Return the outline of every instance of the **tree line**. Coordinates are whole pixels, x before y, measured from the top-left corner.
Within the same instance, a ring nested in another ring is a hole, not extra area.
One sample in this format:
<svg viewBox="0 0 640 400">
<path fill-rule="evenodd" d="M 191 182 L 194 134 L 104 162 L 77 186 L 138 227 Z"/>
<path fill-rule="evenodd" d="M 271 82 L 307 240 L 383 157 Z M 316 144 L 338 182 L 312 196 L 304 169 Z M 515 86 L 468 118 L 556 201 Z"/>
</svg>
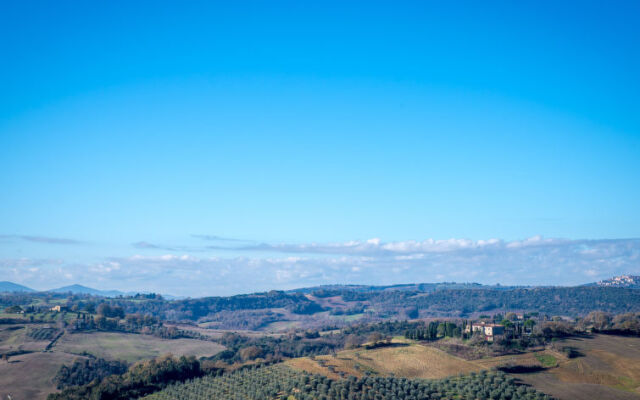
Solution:
<svg viewBox="0 0 640 400">
<path fill-rule="evenodd" d="M 159 358 L 137 363 L 130 367 L 125 373 L 116 375 L 109 375 L 100 380 L 96 378 L 89 383 L 81 386 L 71 386 L 67 387 L 59 393 L 50 394 L 46 399 L 51 400 L 126 400 L 138 398 L 160 390 L 172 383 L 203 376 L 205 373 L 201 368 L 200 362 L 193 357 L 179 357 L 165 356 Z"/>
</svg>

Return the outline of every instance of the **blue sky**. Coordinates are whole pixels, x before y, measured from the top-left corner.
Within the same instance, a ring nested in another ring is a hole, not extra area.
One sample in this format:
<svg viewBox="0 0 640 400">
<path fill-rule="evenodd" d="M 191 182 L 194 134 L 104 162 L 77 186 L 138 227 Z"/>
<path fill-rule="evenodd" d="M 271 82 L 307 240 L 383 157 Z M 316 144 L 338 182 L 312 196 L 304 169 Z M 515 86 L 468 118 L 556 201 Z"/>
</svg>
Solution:
<svg viewBox="0 0 640 400">
<path fill-rule="evenodd" d="M 95 3 L 62 1 L 1 4 L 0 22 L 0 270 L 7 279 L 39 287 L 76 282 L 98 287 L 155 290 L 180 294 L 223 294 L 324 283 L 385 283 L 448 280 L 534 284 L 576 284 L 622 272 L 640 273 L 640 132 L 640 29 L 633 19 L 640 13 L 638 2 L 518 2 L 349 2 L 291 2 L 201 3 L 125 2 Z M 206 240 L 196 234 L 243 240 Z M 401 250 L 414 241 L 420 249 Z"/>
</svg>

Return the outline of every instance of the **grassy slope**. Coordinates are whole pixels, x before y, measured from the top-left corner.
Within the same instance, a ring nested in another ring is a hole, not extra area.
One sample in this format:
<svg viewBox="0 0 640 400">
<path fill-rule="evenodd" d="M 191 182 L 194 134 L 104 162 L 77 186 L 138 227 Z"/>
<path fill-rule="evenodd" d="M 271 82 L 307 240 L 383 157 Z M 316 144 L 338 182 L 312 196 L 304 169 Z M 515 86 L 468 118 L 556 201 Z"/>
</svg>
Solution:
<svg viewBox="0 0 640 400">
<path fill-rule="evenodd" d="M 466 373 L 483 369 L 473 363 L 453 356 L 434 348 L 413 343 L 404 343 L 404 341 L 395 341 L 393 346 L 368 350 L 363 348 L 341 351 L 335 356 L 319 356 L 312 360 L 308 357 L 287 361 L 290 366 L 310 372 L 323 374 L 334 378 L 338 376 L 337 372 L 341 371 L 352 375 L 361 376 L 367 371 L 382 375 L 391 375 L 418 378 L 437 379 L 461 373 Z M 329 366 L 333 366 L 334 372 L 330 371 Z M 325 366 L 320 365 L 324 362 Z"/>
</svg>

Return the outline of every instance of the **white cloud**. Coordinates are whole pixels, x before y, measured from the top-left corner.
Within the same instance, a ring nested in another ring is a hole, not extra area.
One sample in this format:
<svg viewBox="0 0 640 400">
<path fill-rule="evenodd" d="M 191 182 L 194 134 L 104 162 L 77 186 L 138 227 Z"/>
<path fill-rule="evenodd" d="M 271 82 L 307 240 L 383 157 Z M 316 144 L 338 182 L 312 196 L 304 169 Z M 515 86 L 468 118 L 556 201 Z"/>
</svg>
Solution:
<svg viewBox="0 0 640 400">
<path fill-rule="evenodd" d="M 571 247 L 580 248 L 582 252 L 587 253 L 602 252 L 607 251 L 609 242 L 618 245 L 625 243 L 632 246 L 637 246 L 638 240 L 634 239 L 620 240 L 573 240 L 549 238 L 544 238 L 540 236 L 534 236 L 523 240 L 505 241 L 495 238 L 483 240 L 458 239 L 454 238 L 441 240 L 431 239 L 420 241 L 411 240 L 407 241 L 384 242 L 378 238 L 363 240 L 356 240 L 338 243 L 262 243 L 257 245 L 233 247 L 217 246 L 208 248 L 216 250 L 230 250 L 244 252 L 273 252 L 293 254 L 323 254 L 371 256 L 377 257 L 435 253 L 433 254 L 465 251 L 514 250 L 532 248 L 552 248 Z"/>
<path fill-rule="evenodd" d="M 386 242 L 377 239 L 330 244 L 285 244 L 272 246 L 270 251 L 285 253 L 280 257 L 232 257 L 206 256 L 200 251 L 197 256 L 186 252 L 168 252 L 158 255 L 139 254 L 128 257 L 110 257 L 99 262 L 83 263 L 68 263 L 61 260 L 17 259 L 0 259 L 0 276 L 21 283 L 31 283 L 40 289 L 72 283 L 79 283 L 91 286 L 99 282 L 100 289 L 143 290 L 189 296 L 220 295 L 338 283 L 383 284 L 444 281 L 474 281 L 482 283 L 521 284 L 552 284 L 561 285 L 586 283 L 624 273 L 640 273 L 640 239 L 608 240 L 571 240 L 534 237 L 525 240 L 508 242 L 496 239 L 474 241 L 462 239 Z M 244 254 L 255 254 L 252 249 L 248 249 Z"/>
</svg>

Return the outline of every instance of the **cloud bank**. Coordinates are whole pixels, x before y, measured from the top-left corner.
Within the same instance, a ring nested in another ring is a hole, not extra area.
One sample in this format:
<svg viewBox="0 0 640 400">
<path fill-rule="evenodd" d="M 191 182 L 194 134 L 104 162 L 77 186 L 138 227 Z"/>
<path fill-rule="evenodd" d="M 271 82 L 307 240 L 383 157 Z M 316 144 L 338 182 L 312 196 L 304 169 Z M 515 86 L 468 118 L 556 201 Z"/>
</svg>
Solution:
<svg viewBox="0 0 640 400">
<path fill-rule="evenodd" d="M 0 240 L 10 241 L 13 240 L 20 240 L 30 242 L 46 244 L 51 244 L 74 245 L 83 244 L 84 242 L 72 239 L 55 237 L 40 236 L 30 235 L 0 235 Z"/>
<path fill-rule="evenodd" d="M 559 239 L 545 239 L 540 236 L 536 236 L 525 240 L 506 242 L 499 239 L 479 240 L 459 239 L 412 241 L 383 242 L 377 238 L 361 241 L 351 241 L 339 243 L 319 244 L 315 243 L 305 244 L 290 244 L 286 243 L 274 244 L 263 243 L 255 245 L 239 246 L 207 246 L 211 249 L 222 250 L 275 252 L 284 253 L 329 254 L 371 256 L 385 256 L 423 254 L 450 253 L 465 251 L 483 251 L 516 249 L 528 247 L 537 247 L 560 246 L 570 243 L 578 244 L 591 242 L 586 240 L 580 241 L 571 241 Z"/>
<path fill-rule="evenodd" d="M 226 237 L 222 236 L 214 235 L 192 234 L 191 237 L 199 239 L 208 241 L 227 242 L 253 242 L 253 240 Z"/>
<path fill-rule="evenodd" d="M 537 236 L 522 241 L 506 241 L 495 239 L 473 241 L 462 239 L 384 242 L 378 239 L 327 244 L 263 244 L 248 246 L 215 247 L 226 250 L 215 255 L 203 253 L 206 249 L 158 245 L 140 241 L 133 246 L 140 254 L 129 256 L 109 256 L 92 263 L 79 263 L 67 260 L 29 259 L 0 259 L 0 275 L 19 283 L 32 284 L 39 288 L 77 282 L 102 289 L 145 290 L 187 296 L 223 295 L 336 283 L 383 284 L 448 281 L 510 284 L 515 285 L 572 285 L 586 283 L 624 273 L 640 273 L 640 239 L 583 240 L 548 239 Z M 243 255 L 232 257 L 224 254 L 227 249 Z"/>
</svg>

